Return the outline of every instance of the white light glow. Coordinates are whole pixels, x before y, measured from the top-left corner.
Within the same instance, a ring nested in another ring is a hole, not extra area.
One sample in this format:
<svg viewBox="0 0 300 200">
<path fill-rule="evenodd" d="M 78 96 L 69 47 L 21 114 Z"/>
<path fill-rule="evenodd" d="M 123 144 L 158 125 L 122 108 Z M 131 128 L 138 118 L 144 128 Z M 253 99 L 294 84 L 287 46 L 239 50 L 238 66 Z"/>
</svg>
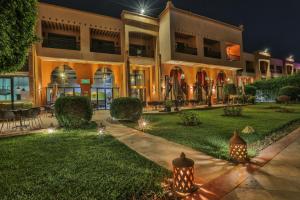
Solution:
<svg viewBox="0 0 300 200">
<path fill-rule="evenodd" d="M 143 7 L 140 11 L 141 14 L 143 15 L 145 13 L 145 9 Z"/>
</svg>

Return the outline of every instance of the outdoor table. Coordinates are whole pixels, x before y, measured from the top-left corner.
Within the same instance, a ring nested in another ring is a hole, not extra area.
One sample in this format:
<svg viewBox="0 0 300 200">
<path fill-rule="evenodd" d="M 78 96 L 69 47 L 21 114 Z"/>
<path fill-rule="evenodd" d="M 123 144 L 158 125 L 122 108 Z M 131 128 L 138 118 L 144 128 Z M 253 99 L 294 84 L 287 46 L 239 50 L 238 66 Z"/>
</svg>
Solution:
<svg viewBox="0 0 300 200">
<path fill-rule="evenodd" d="M 20 125 L 15 127 L 16 128 L 21 128 L 21 129 L 29 127 L 25 124 L 24 125 L 22 121 L 23 117 L 23 112 L 29 110 L 27 109 L 17 109 L 15 110 L 11 110 L 15 115 L 19 117 Z"/>
</svg>

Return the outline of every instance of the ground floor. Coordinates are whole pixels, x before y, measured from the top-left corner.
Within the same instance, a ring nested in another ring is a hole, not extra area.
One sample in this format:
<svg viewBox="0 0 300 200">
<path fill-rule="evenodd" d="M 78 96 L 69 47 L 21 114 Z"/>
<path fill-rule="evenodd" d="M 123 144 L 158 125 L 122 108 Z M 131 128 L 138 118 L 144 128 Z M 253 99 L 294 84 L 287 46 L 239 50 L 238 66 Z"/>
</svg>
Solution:
<svg viewBox="0 0 300 200">
<path fill-rule="evenodd" d="M 210 67 L 206 65 L 192 66 L 169 64 L 138 64 L 128 62 L 124 63 L 94 63 L 86 61 L 70 61 L 55 59 L 43 59 L 38 57 L 34 63 L 34 70 L 23 76 L 0 77 L 0 100 L 2 104 L 8 103 L 27 102 L 31 102 L 35 105 L 44 105 L 54 103 L 56 99 L 62 96 L 88 96 L 97 107 L 101 109 L 109 109 L 111 103 L 114 98 L 127 96 L 136 97 L 142 100 L 146 105 L 152 102 L 162 102 L 165 100 L 178 100 L 186 102 L 196 101 L 199 103 L 208 104 L 208 95 L 212 95 L 212 104 L 222 103 L 224 99 L 223 88 L 226 84 L 230 83 L 237 84 L 238 82 L 235 69 L 223 67 Z"/>
</svg>

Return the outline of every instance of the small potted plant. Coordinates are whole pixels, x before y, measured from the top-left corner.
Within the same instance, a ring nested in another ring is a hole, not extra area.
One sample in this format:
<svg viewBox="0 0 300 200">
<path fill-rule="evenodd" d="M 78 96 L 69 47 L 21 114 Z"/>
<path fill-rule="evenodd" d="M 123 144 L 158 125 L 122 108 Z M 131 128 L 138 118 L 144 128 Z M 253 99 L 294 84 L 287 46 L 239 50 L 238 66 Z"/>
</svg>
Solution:
<svg viewBox="0 0 300 200">
<path fill-rule="evenodd" d="M 170 100 L 166 100 L 165 103 L 165 112 L 171 112 L 171 109 L 173 105 L 173 102 Z"/>
</svg>

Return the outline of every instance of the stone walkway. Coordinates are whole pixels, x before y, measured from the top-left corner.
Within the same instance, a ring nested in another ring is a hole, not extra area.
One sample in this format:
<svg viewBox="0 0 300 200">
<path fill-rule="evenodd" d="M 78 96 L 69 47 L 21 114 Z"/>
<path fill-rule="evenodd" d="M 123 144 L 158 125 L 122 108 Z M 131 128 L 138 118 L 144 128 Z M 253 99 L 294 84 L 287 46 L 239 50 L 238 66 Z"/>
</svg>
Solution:
<svg viewBox="0 0 300 200">
<path fill-rule="evenodd" d="M 300 136 L 298 139 L 273 158 L 271 161 L 254 173 L 249 177 L 233 191 L 223 198 L 222 200 L 299 200 L 300 198 Z"/>
<path fill-rule="evenodd" d="M 199 184 L 203 184 L 221 175 L 234 167 L 233 165 L 226 161 L 214 158 L 203 153 L 182 145 L 166 140 L 160 137 L 154 136 L 125 126 L 121 124 L 108 124 L 104 120 L 109 116 L 109 112 L 99 111 L 95 114 L 94 118 L 98 123 L 101 121 L 106 123 L 107 125 L 107 132 L 126 145 L 141 155 L 167 169 L 172 170 L 172 160 L 180 155 L 181 152 L 184 152 L 187 156 L 195 161 L 195 181 Z"/>
</svg>

